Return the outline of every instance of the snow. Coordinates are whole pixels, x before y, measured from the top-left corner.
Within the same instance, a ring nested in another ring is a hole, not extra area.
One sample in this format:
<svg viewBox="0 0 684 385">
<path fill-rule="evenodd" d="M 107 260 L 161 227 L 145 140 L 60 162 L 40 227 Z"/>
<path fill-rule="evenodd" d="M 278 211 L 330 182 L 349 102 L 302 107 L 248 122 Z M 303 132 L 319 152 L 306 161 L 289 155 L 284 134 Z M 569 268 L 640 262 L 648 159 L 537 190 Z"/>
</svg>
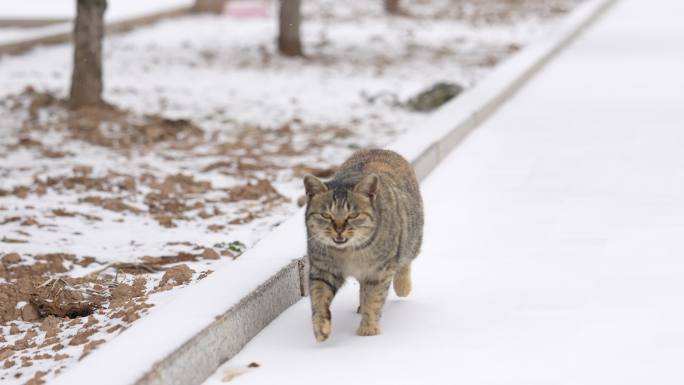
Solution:
<svg viewBox="0 0 684 385">
<path fill-rule="evenodd" d="M 48 194 L 23 200 L 10 196 L 3 198 L 4 215 L 20 214 L 38 217 L 48 225 L 32 231 L 30 243 L 3 244 L 3 252 L 14 251 L 27 255 L 56 251 L 95 256 L 102 261 L 136 261 L 140 256 L 173 254 L 186 246 L 169 246 L 170 241 L 187 241 L 207 247 L 221 241 L 240 239 L 250 247 L 268 233 L 268 237 L 236 261 L 199 262 L 198 270 L 210 267 L 217 272 L 181 291 L 152 296 L 156 307 L 117 338 L 99 333 L 92 338 L 112 339 L 77 366 L 75 357 L 63 362 L 69 369 L 55 380 L 73 384 L 82 365 L 102 366 L 131 359 L 136 363 L 106 378 L 112 384 L 119 378 L 135 379 L 160 357 L 174 349 L 273 274 L 289 260 L 303 256 L 303 245 L 290 246 L 292 239 L 303 239 L 300 214 L 279 226 L 274 234 L 269 231 L 298 210 L 293 202 L 301 192 L 301 183 L 288 167 L 298 161 L 323 167 L 341 162 L 356 148 L 382 145 L 403 132 L 421 128 L 426 115 L 412 113 L 382 104 L 370 105 L 361 98 L 361 92 L 391 91 L 404 98 L 438 80 L 456 81 L 470 87 L 490 72 L 493 62 L 508 57 L 511 46 L 521 46 L 543 34 L 556 20 L 516 20 L 513 24 L 475 26 L 441 19 L 426 24 L 409 20 L 377 21 L 378 12 L 336 23 L 310 9 L 304 28 L 311 60 L 287 60 L 274 55 L 273 40 L 275 25 L 273 20 L 226 20 L 210 16 L 190 16 L 167 21 L 123 35 L 111 36 L 105 42 L 106 100 L 140 113 L 192 119 L 218 142 L 228 142 L 242 126 L 251 125 L 267 129 L 293 124 L 293 147 L 308 149 L 304 156 L 288 161 L 284 170 L 260 173 L 293 201 L 246 225 L 229 225 L 222 233 L 209 233 L 202 224 L 191 220 L 178 222 L 178 229 L 165 229 L 148 219 L 79 204 L 77 194 Z M 23 150 L 2 152 L 4 160 L 0 188 L 10 188 L 43 177 L 71 175 L 73 164 L 92 164 L 94 177 L 106 176 L 110 169 L 139 176 L 147 171 L 165 175 L 189 173 L 218 186 L 229 187 L 244 182 L 216 173 L 202 173 L 215 157 L 205 146 L 196 154 L 168 159 L 163 152 L 144 154 L 134 153 L 124 158 L 120 153 L 40 132 L 38 140 L 71 154 L 64 159 L 47 159 L 35 151 Z M 0 95 L 5 96 L 22 90 L 27 84 L 65 96 L 71 67 L 71 49 L 67 44 L 52 47 L 38 48 L 25 55 L 0 59 Z M 2 144 L 14 143 L 18 117 L 10 113 L 0 118 Z M 97 224 L 46 214 L 57 205 L 71 211 L 103 218 Z M 316 126 L 353 127 L 351 136 L 326 142 Z M 222 205 L 223 215 L 215 219 L 223 224 L 238 214 L 239 207 Z M 126 197 L 128 204 L 141 204 L 142 195 Z M 7 223 L 2 230 L 19 234 L 15 223 Z M 434 53 L 447 46 L 453 50 L 435 59 Z M 420 43 L 417 50 L 411 49 L 411 38 Z M 318 144 L 310 144 L 313 133 L 318 134 Z M 293 119 L 301 119 L 305 128 L 292 123 Z M 266 145 L 278 145 L 274 139 Z"/>
<path fill-rule="evenodd" d="M 71 21 L 58 22 L 61 20 L 66 20 L 74 18 L 76 13 L 76 0 L 24 0 L 20 2 L 0 2 L 0 20 L 16 21 L 27 20 L 54 20 L 56 23 L 40 27 L 0 27 L 0 44 L 10 44 L 32 39 L 50 36 L 55 34 L 70 33 L 73 29 Z M 193 0 L 109 0 L 107 9 L 105 13 L 105 21 L 109 23 L 123 21 L 153 14 L 164 11 L 169 11 L 193 5 Z"/>
<path fill-rule="evenodd" d="M 105 99 L 119 106 L 144 114 L 160 114 L 173 118 L 190 118 L 220 142 L 230 142 L 239 126 L 278 128 L 299 118 L 307 125 L 351 127 L 354 133 L 348 138 L 336 139 L 334 145 L 310 146 L 310 137 L 317 129 L 296 133 L 292 147 L 306 148 L 309 153 L 295 161 L 324 166 L 340 163 L 358 147 L 383 146 L 399 134 L 420 126 L 426 116 L 381 104 L 364 103 L 360 93 L 394 92 L 402 99 L 438 81 L 447 80 L 470 86 L 492 71 L 490 66 L 479 63 L 486 56 L 506 57 L 508 45 L 523 45 L 542 34 L 554 22 L 532 18 L 511 24 L 478 26 L 447 20 L 435 20 L 429 24 L 410 20 L 389 20 L 370 12 L 362 18 L 332 22 L 316 8 L 316 2 L 307 2 L 306 47 L 313 59 L 309 61 L 282 59 L 274 53 L 275 22 L 271 19 L 231 20 L 209 16 L 189 16 L 166 21 L 122 35 L 112 36 L 105 41 Z M 36 230 L 31 243 L 7 245 L 8 251 L 38 253 L 58 249 L 64 252 L 93 256 L 106 261 L 130 261 L 142 256 L 172 252 L 163 246 L 172 240 L 187 240 L 209 246 L 226 239 L 225 234 L 209 233 L 199 224 L 183 222 L 169 232 L 146 219 L 91 207 L 87 212 L 74 196 L 48 195 L 39 200 L 30 198 L 31 209 L 21 200 L 11 197 L 1 200 L 8 208 L 6 215 L 40 215 L 56 204 L 70 211 L 101 216 L 104 221 L 95 225 L 61 218 L 43 218 L 50 225 L 63 226 L 59 233 L 48 227 Z M 197 156 L 170 161 L 161 154 L 136 154 L 125 160 L 120 154 L 41 133 L 39 140 L 74 155 L 61 160 L 45 158 L 31 151 L 0 152 L 10 167 L 4 168 L 0 188 L 9 189 L 17 185 L 31 183 L 35 175 L 41 178 L 70 175 L 74 164 L 80 163 L 94 166 L 93 176 L 104 176 L 111 170 L 138 176 L 146 172 L 195 174 L 217 186 L 229 187 L 242 182 L 214 173 L 200 173 L 209 163 L 226 157 L 208 157 L 211 147 L 203 147 Z M 19 92 L 29 84 L 39 90 L 48 90 L 65 97 L 70 77 L 72 54 L 68 44 L 36 49 L 26 55 L 0 58 L 0 96 Z M 301 182 L 286 171 L 270 177 L 279 191 L 293 201 L 264 221 L 255 221 L 255 227 L 229 226 L 230 240 L 238 239 L 250 246 L 296 209 L 294 202 L 301 192 Z M 0 116 L 0 144 L 14 143 L 20 123 L 14 114 Z M 223 205 L 222 224 L 236 217 L 236 208 Z M 404 39 L 407 35 L 421 42 L 419 51 L 412 52 Z M 432 52 L 446 46 L 454 51 L 438 60 L 432 57 Z M 146 241 L 142 246 L 129 241 L 138 234 Z M 19 223 L 5 225 L 8 232 L 19 230 Z M 358 16 L 358 3 L 348 12 Z M 373 64 L 379 58 L 385 58 L 386 64 Z M 141 197 L 133 198 L 132 205 L 140 204 Z M 423 69 L 429 65 L 431 69 L 427 75 Z"/>
<path fill-rule="evenodd" d="M 675 49 L 684 29 L 677 16 L 684 12 L 684 5 L 675 1 L 654 3 L 625 0 L 538 75 L 491 119 L 471 135 L 425 182 L 422 188 L 426 207 L 425 246 L 414 266 L 414 292 L 406 300 L 390 295 L 382 321 L 383 335 L 363 339 L 354 335 L 359 318 L 355 313 L 358 286 L 351 281 L 338 295 L 333 306 L 333 332 L 329 341 L 318 345 L 311 334 L 309 303 L 303 300 L 285 312 L 204 384 L 220 384 L 222 378 L 243 374 L 233 380 L 239 384 L 310 383 L 321 380 L 328 384 L 373 383 L 571 384 L 682 384 L 681 362 L 684 358 L 684 313 L 679 305 L 684 288 L 681 233 L 684 228 L 683 182 L 684 159 L 679 102 L 684 83 L 680 70 L 684 65 L 684 55 Z M 260 367 L 246 368 L 253 361 Z"/>
<path fill-rule="evenodd" d="M 10 44 L 27 40 L 50 36 L 55 34 L 70 33 L 73 29 L 71 21 L 60 21 L 74 18 L 76 14 L 76 0 L 24 0 L 20 2 L 0 2 L 0 25 L 3 20 L 11 21 L 34 20 L 53 20 L 55 23 L 39 27 L 0 27 L 0 44 Z M 109 0 L 107 9 L 105 13 L 105 21 L 109 23 L 128 20 L 161 12 L 174 10 L 193 5 L 193 0 Z"/>
</svg>

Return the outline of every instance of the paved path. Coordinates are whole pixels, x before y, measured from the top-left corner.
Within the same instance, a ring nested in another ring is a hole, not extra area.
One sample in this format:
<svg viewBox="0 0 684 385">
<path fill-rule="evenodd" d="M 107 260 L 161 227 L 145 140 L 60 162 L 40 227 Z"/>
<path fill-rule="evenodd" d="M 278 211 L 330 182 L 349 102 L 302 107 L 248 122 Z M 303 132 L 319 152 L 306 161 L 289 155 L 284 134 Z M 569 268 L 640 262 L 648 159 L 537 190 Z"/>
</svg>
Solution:
<svg viewBox="0 0 684 385">
<path fill-rule="evenodd" d="M 358 285 L 350 283 L 337 297 L 333 309 L 333 333 L 329 342 L 316 344 L 311 331 L 308 299 L 291 307 L 206 383 L 219 383 L 226 372 L 238 372 L 251 361 L 261 365 L 232 381 L 241 384 L 411 384 L 434 383 L 488 384 L 684 384 L 684 79 L 683 2 L 623 0 L 604 18 L 544 70 L 448 158 L 423 185 L 427 219 L 424 251 L 414 265 L 414 293 L 407 299 L 390 298 L 383 319 L 384 334 L 367 339 L 355 336 Z"/>
</svg>

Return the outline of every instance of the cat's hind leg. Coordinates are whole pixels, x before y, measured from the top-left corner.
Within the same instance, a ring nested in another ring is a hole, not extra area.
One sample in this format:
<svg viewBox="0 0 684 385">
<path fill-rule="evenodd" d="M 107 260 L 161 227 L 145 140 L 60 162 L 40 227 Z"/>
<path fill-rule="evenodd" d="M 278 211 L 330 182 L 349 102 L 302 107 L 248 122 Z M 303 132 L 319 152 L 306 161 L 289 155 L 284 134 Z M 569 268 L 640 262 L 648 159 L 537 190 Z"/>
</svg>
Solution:
<svg viewBox="0 0 684 385">
<path fill-rule="evenodd" d="M 411 263 L 410 261 L 398 270 L 394 276 L 393 281 L 393 287 L 396 294 L 400 297 L 407 297 L 410 293 L 412 288 L 411 279 Z"/>
</svg>

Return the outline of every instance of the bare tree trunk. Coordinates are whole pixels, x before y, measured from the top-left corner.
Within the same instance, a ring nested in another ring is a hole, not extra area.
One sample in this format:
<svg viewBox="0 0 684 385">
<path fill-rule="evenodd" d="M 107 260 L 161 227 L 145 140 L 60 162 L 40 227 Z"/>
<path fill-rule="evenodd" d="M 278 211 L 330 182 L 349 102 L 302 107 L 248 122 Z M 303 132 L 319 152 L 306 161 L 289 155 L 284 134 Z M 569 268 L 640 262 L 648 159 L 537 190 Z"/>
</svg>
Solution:
<svg viewBox="0 0 684 385">
<path fill-rule="evenodd" d="M 195 0 L 194 7 L 194 12 L 203 12 L 217 14 L 221 14 L 224 8 L 226 0 Z"/>
<path fill-rule="evenodd" d="M 281 53 L 287 56 L 303 56 L 300 34 L 300 23 L 301 19 L 300 10 L 301 0 L 280 0 L 279 25 L 278 48 Z"/>
<path fill-rule="evenodd" d="M 390 14 L 397 15 L 401 13 L 401 11 L 399 5 L 399 0 L 384 0 L 384 7 L 386 12 Z"/>
<path fill-rule="evenodd" d="M 73 109 L 86 106 L 97 106 L 103 104 L 102 95 L 103 88 L 102 69 L 102 44 L 104 33 L 104 15 L 107 5 L 107 0 L 77 0 L 77 13 L 74 30 L 74 58 L 70 94 L 70 104 Z"/>
</svg>

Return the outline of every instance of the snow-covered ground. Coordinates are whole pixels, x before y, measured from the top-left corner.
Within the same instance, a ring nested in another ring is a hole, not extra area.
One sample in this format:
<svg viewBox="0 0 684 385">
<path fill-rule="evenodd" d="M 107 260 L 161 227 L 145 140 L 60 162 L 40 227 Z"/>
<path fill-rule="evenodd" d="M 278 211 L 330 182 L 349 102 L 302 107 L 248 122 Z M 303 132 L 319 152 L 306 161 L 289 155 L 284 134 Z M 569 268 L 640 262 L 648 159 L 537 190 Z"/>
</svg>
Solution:
<svg viewBox="0 0 684 385">
<path fill-rule="evenodd" d="M 391 94 L 402 100 L 439 81 L 451 81 L 470 87 L 496 64 L 542 33 L 554 20 L 529 10 L 502 22 L 484 22 L 476 16 L 452 19 L 387 18 L 382 15 L 380 6 L 363 3 L 339 4 L 328 1 L 305 1 L 304 36 L 308 59 L 286 59 L 276 55 L 273 41 L 277 28 L 272 18 L 241 20 L 209 16 L 182 17 L 105 40 L 105 100 L 136 113 L 188 119 L 203 129 L 208 142 L 185 152 L 143 149 L 127 154 L 65 138 L 63 133 L 25 130 L 26 112 L 16 106 L 19 102 L 5 101 L 8 112 L 0 115 L 0 154 L 5 160 L 0 188 L 8 190 L 52 177 L 61 178 L 74 175 L 74 165 L 92 166 L 91 178 L 103 178 L 111 172 L 139 177 L 147 173 L 167 175 L 191 174 L 217 188 L 227 188 L 255 177 L 269 179 L 281 193 L 294 201 L 301 192 L 300 181 L 292 177 L 294 165 L 325 168 L 338 164 L 359 147 L 381 146 L 410 129 L 419 129 L 425 114 L 408 111 L 382 101 L 368 103 L 364 95 Z M 43 218 L 49 225 L 34 232 L 30 242 L 6 245 L 8 251 L 25 252 L 54 250 L 96 257 L 105 260 L 132 260 L 159 250 L 172 239 L 210 245 L 227 239 L 192 223 L 176 222 L 177 229 L 166 230 L 145 219 L 91 207 L 85 214 L 100 215 L 106 222 L 94 226 L 86 221 Z M 19 93 L 28 85 L 64 98 L 67 94 L 72 59 L 69 45 L 37 49 L 23 56 L 0 58 L 0 98 Z M 6 216 L 18 214 L 34 216 L 57 207 L 79 212 L 82 202 L 50 191 L 39 200 L 10 197 L 0 199 L 9 209 Z M 237 158 L 254 170 L 249 176 L 219 165 Z M 243 215 L 221 204 L 222 212 L 211 224 L 219 225 Z M 26 147 L 9 149 L 21 136 L 44 145 L 40 151 Z M 131 234 L 143 234 L 149 226 L 158 236 L 147 236 L 144 245 L 129 242 Z M 4 224 L 9 238 L 21 237 L 19 223 Z M 143 193 L 126 197 L 130 205 L 144 209 Z M 436 6 L 417 7 L 426 15 L 444 5 L 445 1 L 436 1 Z M 249 246 L 261 235 L 235 234 Z M 293 201 L 275 223 L 297 208 Z M 55 233 L 50 225 L 66 226 L 68 230 Z M 46 149 L 60 154 L 45 157 Z M 262 225 L 265 232 L 275 222 Z"/>
<path fill-rule="evenodd" d="M 652 3 L 635 0 L 624 0 L 537 76 L 485 124 L 472 134 L 422 185 L 427 215 L 424 250 L 414 264 L 414 291 L 407 299 L 389 298 L 382 322 L 383 334 L 376 337 L 356 337 L 358 286 L 352 282 L 337 295 L 332 308 L 333 331 L 329 340 L 319 345 L 312 336 L 308 299 L 287 310 L 205 383 L 219 384 L 229 380 L 239 384 L 308 383 L 345 384 L 355 383 L 580 384 L 681 384 L 684 380 L 684 313 L 680 304 L 684 287 L 684 201 L 684 133 L 681 116 L 684 53 L 677 48 L 684 29 L 679 19 L 684 7 L 679 1 Z"/>
<path fill-rule="evenodd" d="M 26 299 L 10 303 L 1 335 L 13 350 L 0 351 L 6 366 L 0 375 L 5 383 L 18 383 L 47 370 L 46 380 L 101 343 L 115 337 L 153 305 L 172 300 L 174 292 L 159 291 L 167 271 L 187 264 L 192 271 L 179 271 L 175 284 L 192 284 L 215 269 L 233 269 L 231 242 L 240 241 L 249 248 L 296 210 L 301 189 L 300 175 L 307 170 L 328 171 L 359 147 L 383 146 L 403 132 L 420 129 L 426 115 L 398 108 L 382 98 L 373 104 L 367 97 L 384 93 L 402 100 L 437 81 L 457 82 L 468 88 L 488 73 L 493 66 L 539 36 L 577 0 L 557 0 L 552 7 L 529 0 L 513 4 L 502 0 L 479 1 L 476 9 L 444 0 L 416 3 L 414 17 L 390 18 L 381 12 L 381 2 L 343 2 L 325 0 L 304 2 L 304 31 L 307 59 L 283 59 L 274 52 L 275 17 L 240 19 L 223 16 L 190 16 L 167 21 L 123 35 L 111 36 L 105 42 L 105 100 L 138 115 L 152 115 L 152 130 L 137 132 L 133 139 L 148 140 L 147 134 L 158 135 L 155 124 L 189 134 L 194 123 L 200 135 L 145 145 L 108 144 L 101 141 L 111 127 L 98 121 L 121 112 L 99 111 L 94 119 L 65 111 L 60 100 L 67 94 L 71 65 L 71 48 L 67 45 L 39 48 L 24 55 L 0 58 L 0 237 L 2 265 L 0 287 Z M 90 318 L 58 319 L 56 336 L 47 337 L 55 325 L 41 325 L 27 302 L 31 286 L 60 275 L 92 280 L 108 298 Z M 125 312 L 108 300 L 122 294 Z M 36 282 L 20 287 L 17 282 L 28 277 Z"/>
<path fill-rule="evenodd" d="M 109 37 L 105 44 L 105 100 L 137 113 L 189 119 L 201 127 L 208 141 L 186 152 L 163 149 L 143 149 L 125 153 L 76 141 L 58 132 L 25 129 L 26 112 L 19 106 L 26 101 L 6 101 L 7 113 L 0 115 L 0 153 L 4 159 L 0 189 L 8 190 L 39 181 L 77 176 L 73 166 L 86 165 L 92 168 L 87 178 L 106 178 L 109 183 L 128 174 L 137 180 L 143 190 L 122 197 L 128 205 L 144 209 L 143 197 L 152 190 L 141 186 L 141 178 L 150 173 L 161 177 L 188 173 L 216 188 L 228 188 L 255 178 L 268 179 L 292 202 L 277 216 L 260 225 L 263 231 L 241 233 L 237 226 L 227 225 L 232 238 L 249 245 L 293 210 L 302 186 L 291 168 L 297 165 L 325 168 L 339 163 L 357 148 L 384 145 L 399 134 L 412 128 L 419 129 L 424 114 L 410 112 L 382 102 L 368 103 L 362 94 L 392 93 L 402 100 L 437 81 L 453 81 L 469 87 L 491 69 L 492 65 L 543 32 L 550 22 L 533 16 L 498 24 L 472 25 L 468 21 L 383 18 L 379 7 L 345 6 L 326 8 L 324 2 L 307 2 L 304 32 L 309 59 L 284 59 L 275 54 L 273 40 L 276 26 L 273 19 L 227 20 L 221 17 L 199 16 L 174 19 L 124 35 Z M 206 232 L 206 225 L 222 225 L 259 208 L 231 208 L 224 204 L 211 206 L 223 212 L 200 224 L 191 220 L 176 221 L 172 230 L 124 211 L 116 213 L 79 202 L 89 188 L 75 195 L 66 191 L 29 194 L 28 199 L 12 196 L 0 198 L 6 216 L 41 216 L 41 226 L 24 235 L 20 222 L 6 222 L 3 228 L 9 238 L 23 241 L 4 245 L 6 252 L 42 252 L 55 251 L 94 256 L 101 260 L 130 261 L 150 253 L 171 252 L 166 245 L 171 241 L 189 241 L 207 246 L 229 239 L 219 232 Z M 0 58 L 0 95 L 6 97 L 20 92 L 28 85 L 62 98 L 67 94 L 71 63 L 71 47 L 63 45 L 37 49 L 27 55 Z M 71 219 L 49 212 L 58 207 L 83 218 Z M 12 147 L 20 137 L 27 138 L 32 146 Z M 132 234 L 157 234 L 143 236 L 144 243 L 130 242 Z M 94 224 L 81 214 L 98 216 L 102 223 Z M 38 116 L 53 118 L 49 109 Z M 64 231 L 56 232 L 54 226 L 61 226 Z M 174 250 L 186 248 L 177 244 Z"/>
<path fill-rule="evenodd" d="M 27 20 L 66 20 L 74 18 L 76 14 L 76 0 L 24 0 L 20 1 L 8 1 L 0 2 L 0 44 L 9 43 L 45 36 L 57 33 L 69 32 L 72 28 L 71 21 L 59 22 L 39 27 L 22 27 L 10 26 L 2 27 L 2 21 L 5 20 L 9 22 Z M 120 21 L 152 14 L 160 11 L 171 10 L 189 6 L 193 4 L 193 0 L 109 0 L 107 10 L 105 14 L 105 22 L 111 22 Z"/>
</svg>

